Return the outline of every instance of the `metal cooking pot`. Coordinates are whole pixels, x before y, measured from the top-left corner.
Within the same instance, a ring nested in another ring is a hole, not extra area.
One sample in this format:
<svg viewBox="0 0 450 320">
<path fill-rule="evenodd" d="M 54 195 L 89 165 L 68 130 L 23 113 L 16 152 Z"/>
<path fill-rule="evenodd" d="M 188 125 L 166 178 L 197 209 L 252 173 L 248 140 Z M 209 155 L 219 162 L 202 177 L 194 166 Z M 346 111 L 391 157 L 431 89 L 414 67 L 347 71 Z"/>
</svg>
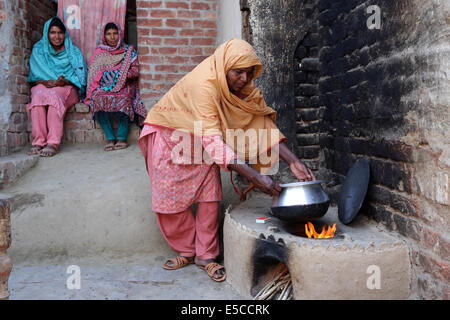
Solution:
<svg viewBox="0 0 450 320">
<path fill-rule="evenodd" d="M 280 185 L 282 189 L 278 199 L 271 209 L 272 215 L 282 220 L 290 222 L 304 222 L 322 217 L 327 212 L 330 201 L 328 196 L 319 183 L 325 182 L 321 180 L 314 180 L 316 181 L 299 182 Z"/>
</svg>

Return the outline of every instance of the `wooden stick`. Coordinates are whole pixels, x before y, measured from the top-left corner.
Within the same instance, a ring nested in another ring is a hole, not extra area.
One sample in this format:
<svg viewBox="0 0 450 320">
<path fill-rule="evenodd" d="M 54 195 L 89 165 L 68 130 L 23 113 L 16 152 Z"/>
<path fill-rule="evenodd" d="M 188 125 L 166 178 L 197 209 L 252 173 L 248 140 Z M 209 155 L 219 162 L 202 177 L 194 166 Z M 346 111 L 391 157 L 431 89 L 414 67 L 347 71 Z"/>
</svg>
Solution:
<svg viewBox="0 0 450 320">
<path fill-rule="evenodd" d="M 279 274 L 262 289 L 261 289 L 255 297 L 254 300 L 262 300 L 257 298 L 261 295 L 268 289 L 279 279 L 287 273 L 287 268 L 283 268 L 285 269 Z"/>
</svg>

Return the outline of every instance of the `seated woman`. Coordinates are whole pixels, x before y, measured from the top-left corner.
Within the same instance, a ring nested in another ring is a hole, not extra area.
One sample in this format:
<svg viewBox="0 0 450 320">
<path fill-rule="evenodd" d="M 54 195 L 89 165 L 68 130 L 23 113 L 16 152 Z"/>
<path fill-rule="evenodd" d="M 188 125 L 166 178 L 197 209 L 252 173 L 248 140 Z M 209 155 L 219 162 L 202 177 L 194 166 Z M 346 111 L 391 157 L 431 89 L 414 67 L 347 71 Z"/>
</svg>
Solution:
<svg viewBox="0 0 450 320">
<path fill-rule="evenodd" d="M 84 102 L 89 105 L 93 114 L 94 120 L 99 121 L 108 142 L 103 150 L 108 151 L 122 149 L 127 147 L 127 140 L 129 125 L 130 121 L 136 120 L 137 124 L 141 126 L 145 117 L 147 112 L 140 98 L 138 85 L 139 67 L 137 52 L 134 48 L 123 43 L 123 34 L 118 24 L 111 22 L 105 25 L 102 35 L 102 44 L 99 45 L 92 56 L 89 66 L 87 96 Z M 117 139 L 111 124 L 111 117 L 116 116 L 118 122 Z"/>
<path fill-rule="evenodd" d="M 219 253 L 218 224 L 219 201 L 223 200 L 219 167 L 226 171 L 234 170 L 245 177 L 256 187 L 263 192 L 276 197 L 282 188 L 265 173 L 278 163 L 278 155 L 289 164 L 292 172 L 301 182 L 315 179 L 311 170 L 292 153 L 284 143 L 285 139 L 275 124 L 276 112 L 266 105 L 261 91 L 255 87 L 253 80 L 261 74 L 262 66 L 252 46 L 243 40 L 233 39 L 218 47 L 213 55 L 206 59 L 187 75 L 176 83 L 149 112 L 138 143 L 146 160 L 147 170 L 151 181 L 152 203 L 162 233 L 169 245 L 179 256 L 166 262 L 163 268 L 173 270 L 194 263 L 206 271 L 213 281 L 223 281 L 226 277 L 224 267 L 215 261 Z M 235 144 L 235 140 L 244 141 L 254 135 L 253 143 Z M 193 203 L 198 203 L 195 219 L 190 207 Z M 264 166 L 267 170 L 262 174 Z"/>
<path fill-rule="evenodd" d="M 30 73 L 28 79 L 32 86 L 31 91 L 31 101 L 28 106 L 31 120 L 33 142 L 28 155 L 39 154 L 45 157 L 53 156 L 58 152 L 63 132 L 63 122 L 66 111 L 84 96 L 87 76 L 87 68 L 80 50 L 74 46 L 63 22 L 59 18 L 55 17 L 46 22 L 41 40 L 34 45 L 30 59 Z"/>
</svg>

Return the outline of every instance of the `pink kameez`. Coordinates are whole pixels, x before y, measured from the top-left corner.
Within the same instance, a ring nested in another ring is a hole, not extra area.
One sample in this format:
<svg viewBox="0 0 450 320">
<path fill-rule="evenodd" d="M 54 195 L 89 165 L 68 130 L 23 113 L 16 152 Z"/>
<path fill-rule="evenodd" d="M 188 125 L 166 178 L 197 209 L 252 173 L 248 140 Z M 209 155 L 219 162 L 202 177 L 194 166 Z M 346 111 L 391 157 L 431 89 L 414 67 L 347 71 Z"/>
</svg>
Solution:
<svg viewBox="0 0 450 320">
<path fill-rule="evenodd" d="M 194 140 L 182 140 L 191 138 L 191 134 L 178 132 L 175 138 L 173 129 L 151 125 L 145 125 L 139 139 L 139 145 L 146 161 L 147 170 L 151 180 L 152 200 L 152 206 L 156 214 L 160 229 L 169 246 L 181 255 L 187 257 L 192 257 L 196 256 L 200 259 L 215 259 L 219 253 L 218 228 L 218 215 L 219 203 L 222 199 L 222 190 L 220 174 L 220 168 L 229 172 L 227 165 L 236 158 L 235 154 L 223 141 L 219 136 L 205 137 L 201 139 L 202 152 L 204 149 L 206 157 L 210 157 L 208 163 L 194 164 L 194 152 L 185 158 L 185 163 L 177 163 L 175 150 L 180 147 L 180 141 L 190 141 L 191 150 L 194 150 Z M 194 203 L 198 203 L 195 220 L 190 206 Z"/>
<path fill-rule="evenodd" d="M 173 163 L 172 151 L 180 145 L 178 137 L 174 142 L 171 138 L 173 129 L 151 125 L 145 125 L 139 139 L 139 145 L 146 160 L 147 170 L 151 179 L 152 195 L 152 205 L 155 212 L 168 214 L 182 212 L 196 202 L 222 201 L 222 191 L 220 173 L 220 168 L 229 172 L 227 166 L 236 156 L 229 146 L 218 136 L 203 137 L 201 142 L 204 152 L 215 162 L 195 164 L 193 158 L 189 156 L 187 164 Z M 177 131 L 177 135 L 188 141 L 192 135 Z M 194 143 L 192 138 L 191 150 L 194 150 Z M 219 150 L 223 152 L 211 152 L 211 150 Z"/>
<path fill-rule="evenodd" d="M 65 114 L 68 109 L 79 101 L 78 91 L 72 86 L 68 86 L 48 88 L 41 84 L 39 84 L 31 88 L 31 101 L 28 105 L 32 126 L 33 146 L 44 146 L 48 144 L 59 146 L 63 133 L 63 123 Z"/>
</svg>

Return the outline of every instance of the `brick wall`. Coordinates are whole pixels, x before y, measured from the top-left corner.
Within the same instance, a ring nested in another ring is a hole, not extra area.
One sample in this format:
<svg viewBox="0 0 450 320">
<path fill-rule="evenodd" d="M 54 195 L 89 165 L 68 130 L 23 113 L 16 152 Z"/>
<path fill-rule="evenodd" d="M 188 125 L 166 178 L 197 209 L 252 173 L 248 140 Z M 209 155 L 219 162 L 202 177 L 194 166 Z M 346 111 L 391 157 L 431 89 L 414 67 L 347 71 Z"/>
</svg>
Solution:
<svg viewBox="0 0 450 320">
<path fill-rule="evenodd" d="M 448 19 L 449 9 L 443 2 L 406 0 L 396 1 L 358 1 L 318 0 L 319 11 L 320 67 L 319 93 L 325 109 L 323 120 L 327 134 L 320 140 L 323 147 L 322 169 L 329 175 L 327 180 L 339 187 L 355 158 L 364 157 L 370 160 L 371 181 L 366 204 L 362 212 L 373 218 L 388 230 L 396 232 L 405 239 L 410 247 L 413 270 L 413 291 L 418 298 L 433 299 L 450 299 L 450 246 L 449 193 L 450 157 L 448 122 L 445 117 L 449 107 L 449 81 L 444 74 L 449 65 L 450 47 L 448 41 L 450 23 Z M 381 29 L 369 29 L 366 22 L 373 12 L 366 11 L 370 5 L 379 5 L 381 16 Z"/>
<path fill-rule="evenodd" d="M 140 80 L 141 94 L 147 109 L 151 108 L 176 82 L 215 50 L 217 35 L 217 0 L 179 1 L 160 0 L 162 1 L 136 0 L 137 40 L 140 59 Z M 8 110 L 0 120 L 0 157 L 19 150 L 30 143 L 31 124 L 26 113 L 26 105 L 29 101 L 29 87 L 26 80 L 29 70 L 29 58 L 32 47 L 42 36 L 42 29 L 45 21 L 56 14 L 56 5 L 53 1 L 17 0 L 6 2 L 0 0 L 0 22 L 6 20 L 10 25 L 3 27 L 5 36 L 0 36 L 0 52 L 5 51 L 3 55 L 8 56 L 5 63 L 10 71 L 9 76 L 2 81 L 8 84 L 9 92 L 2 93 L 8 100 Z M 88 108 L 80 103 L 69 110 L 65 118 L 63 142 L 100 142 L 106 140 L 100 126 L 95 126 Z M 129 136 L 132 140 L 138 138 L 139 129 L 133 125 Z M 14 46 L 9 50 L 10 41 L 5 35 L 14 35 Z"/>
<path fill-rule="evenodd" d="M 29 71 L 29 58 L 33 44 L 42 36 L 43 23 L 56 13 L 56 4 L 51 1 L 26 0 L 17 0 L 13 1 L 0 1 L 0 14 L 3 20 L 0 26 L 0 48 L 2 67 L 6 72 L 2 83 L 3 87 L 0 93 L 2 100 L 2 110 L 0 122 L 0 156 L 4 156 L 19 150 L 28 144 L 31 128 L 28 121 L 26 106 L 29 101 L 29 87 L 27 83 L 27 78 Z"/>
<path fill-rule="evenodd" d="M 320 141 L 322 134 L 322 120 L 325 108 L 322 105 L 318 89 L 318 83 L 320 75 L 319 64 L 319 52 L 318 17 L 317 0 L 312 0 L 308 1 L 304 1 L 304 6 L 302 10 L 309 21 L 308 25 L 309 27 L 299 41 L 295 50 L 293 59 L 295 104 L 297 125 L 296 135 L 299 148 L 297 153 L 298 157 L 308 165 L 308 167 L 315 171 L 319 170 L 321 158 L 321 150 Z"/>
<path fill-rule="evenodd" d="M 214 52 L 216 46 L 217 30 L 217 0 L 199 0 L 195 1 L 177 0 L 169 0 L 153 1 L 137 0 L 137 23 L 140 62 L 141 70 L 140 83 L 142 96 L 148 108 L 158 101 L 171 86 L 203 60 Z"/>
<path fill-rule="evenodd" d="M 179 1 L 163 0 L 159 1 L 149 0 L 136 0 L 137 43 L 140 66 L 140 85 L 141 97 L 149 110 L 175 83 L 204 59 L 213 53 L 216 47 L 217 31 L 217 0 Z M 106 140 L 100 126 L 93 124 L 91 113 L 84 105 L 77 105 L 66 114 L 63 140 L 70 142 L 98 142 Z M 134 125 L 130 129 L 129 140 L 136 140 L 139 135 L 139 129 Z"/>
</svg>

